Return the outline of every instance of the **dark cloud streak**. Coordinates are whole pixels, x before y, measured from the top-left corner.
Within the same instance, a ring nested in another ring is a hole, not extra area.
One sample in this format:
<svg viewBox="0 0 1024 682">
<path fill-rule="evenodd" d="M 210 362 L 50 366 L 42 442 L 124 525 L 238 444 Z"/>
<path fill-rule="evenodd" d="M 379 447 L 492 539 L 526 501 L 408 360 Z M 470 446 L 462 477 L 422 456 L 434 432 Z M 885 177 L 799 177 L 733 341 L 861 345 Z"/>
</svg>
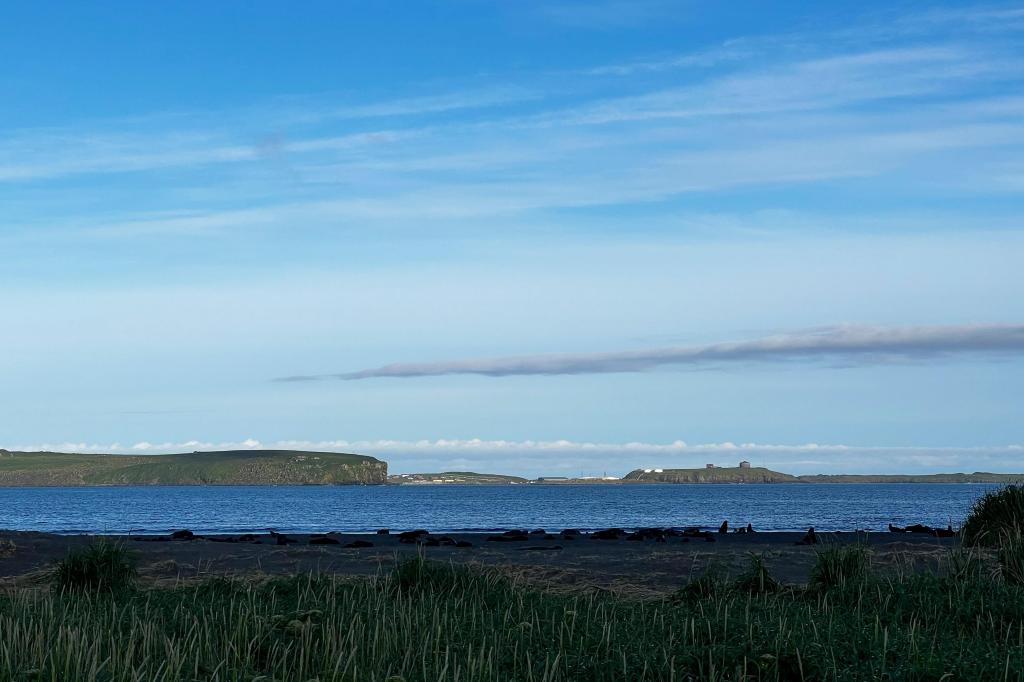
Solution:
<svg viewBox="0 0 1024 682">
<path fill-rule="evenodd" d="M 1024 325 L 960 325 L 954 326 L 879 327 L 875 326 L 840 326 L 799 333 L 772 336 L 746 341 L 632 351 L 597 353 L 570 353 L 434 362 L 396 363 L 349 373 L 292 376 L 274 379 L 279 382 L 300 382 L 330 379 L 351 380 L 388 377 L 405 378 L 459 374 L 471 374 L 495 377 L 533 375 L 563 375 L 640 372 L 667 366 L 706 366 L 745 362 L 802 361 L 826 360 L 844 366 L 865 366 L 897 361 L 913 361 L 957 355 L 1008 355 L 1024 352 Z"/>
</svg>

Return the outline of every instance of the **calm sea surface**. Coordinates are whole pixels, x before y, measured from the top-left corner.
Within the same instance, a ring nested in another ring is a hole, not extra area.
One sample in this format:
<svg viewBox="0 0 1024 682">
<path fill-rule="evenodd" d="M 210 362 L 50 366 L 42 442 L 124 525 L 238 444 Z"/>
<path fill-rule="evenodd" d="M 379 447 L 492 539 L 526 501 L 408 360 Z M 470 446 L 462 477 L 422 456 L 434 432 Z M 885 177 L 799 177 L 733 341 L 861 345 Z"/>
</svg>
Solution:
<svg viewBox="0 0 1024 682">
<path fill-rule="evenodd" d="M 272 528 L 285 532 L 338 531 L 347 532 L 370 531 L 384 527 L 397 530 L 423 528 L 435 531 L 487 531 L 520 527 L 581 528 L 660 526 L 717 526 L 726 518 L 734 526 L 750 522 L 759 530 L 799 530 L 811 525 L 823 530 L 884 529 L 888 523 L 958 524 L 975 498 L 996 486 L 961 484 L 838 484 L 654 485 L 634 484 L 627 485 L 413 486 L 282 486 L 278 487 L 214 486 L 34 488 L 0 488 L 0 528 L 68 533 L 160 533 L 183 527 L 198 532 L 253 532 Z"/>
</svg>

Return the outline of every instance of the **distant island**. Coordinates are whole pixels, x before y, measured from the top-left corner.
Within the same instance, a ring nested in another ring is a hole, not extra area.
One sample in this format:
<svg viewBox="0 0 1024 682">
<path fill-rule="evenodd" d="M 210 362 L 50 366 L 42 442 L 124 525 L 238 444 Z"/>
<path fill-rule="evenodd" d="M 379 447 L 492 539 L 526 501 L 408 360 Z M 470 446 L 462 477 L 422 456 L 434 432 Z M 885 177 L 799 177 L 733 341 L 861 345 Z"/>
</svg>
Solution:
<svg viewBox="0 0 1024 682">
<path fill-rule="evenodd" d="M 160 455 L 83 454 L 48 452 L 14 452 L 0 449 L 0 486 L 161 485 L 228 485 L 383 484 L 387 482 L 387 464 L 373 457 L 353 454 L 280 450 L 255 450 L 213 451 Z"/>
<path fill-rule="evenodd" d="M 414 484 L 528 484 L 536 485 L 577 484 L 693 483 L 708 484 L 775 483 L 957 483 L 1024 484 L 1024 474 L 1005 474 L 981 472 L 910 475 L 793 475 L 775 471 L 762 467 L 754 467 L 744 464 L 736 467 L 707 466 L 703 468 L 683 469 L 636 469 L 621 478 L 608 476 L 594 477 L 567 477 L 557 476 L 532 479 L 515 476 L 469 472 L 453 472 L 396 474 L 388 477 L 388 483 L 405 485 Z"/>
</svg>

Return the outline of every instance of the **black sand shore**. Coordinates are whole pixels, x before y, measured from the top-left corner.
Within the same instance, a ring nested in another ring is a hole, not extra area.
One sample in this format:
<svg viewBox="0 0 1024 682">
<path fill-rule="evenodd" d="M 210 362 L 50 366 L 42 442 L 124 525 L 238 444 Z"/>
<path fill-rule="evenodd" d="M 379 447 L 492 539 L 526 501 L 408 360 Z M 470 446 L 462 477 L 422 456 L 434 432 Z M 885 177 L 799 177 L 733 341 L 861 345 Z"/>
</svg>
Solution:
<svg viewBox="0 0 1024 682">
<path fill-rule="evenodd" d="M 18 531 L 0 531 L 0 585 L 14 587 L 36 583 L 70 550 L 98 539 L 126 542 L 137 558 L 142 581 L 158 586 L 217 576 L 261 576 L 326 573 L 348 576 L 370 576 L 390 569 L 397 560 L 421 552 L 431 559 L 497 567 L 524 580 L 557 589 L 578 590 L 599 589 L 640 594 L 670 593 L 713 563 L 732 573 L 747 567 L 751 553 L 763 556 L 772 574 L 785 583 L 804 584 L 817 552 L 831 544 L 864 543 L 869 547 L 877 570 L 941 570 L 942 561 L 959 540 L 920 534 L 867 533 L 819 533 L 816 545 L 799 544 L 805 533 L 711 534 L 712 539 L 669 537 L 664 540 L 596 539 L 592 536 L 532 535 L 525 540 L 490 541 L 491 534 L 463 533 L 439 535 L 461 545 L 402 542 L 398 535 L 361 534 L 316 536 L 290 534 L 283 545 L 270 533 L 251 536 L 214 536 L 177 540 L 139 536 L 70 536 Z"/>
</svg>

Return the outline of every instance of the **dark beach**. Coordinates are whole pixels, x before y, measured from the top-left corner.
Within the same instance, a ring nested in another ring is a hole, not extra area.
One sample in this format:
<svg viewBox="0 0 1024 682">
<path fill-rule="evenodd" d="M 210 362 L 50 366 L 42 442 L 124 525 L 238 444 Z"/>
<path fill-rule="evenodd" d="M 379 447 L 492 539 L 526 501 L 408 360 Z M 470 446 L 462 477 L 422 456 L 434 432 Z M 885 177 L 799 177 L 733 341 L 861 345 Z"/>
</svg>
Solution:
<svg viewBox="0 0 1024 682">
<path fill-rule="evenodd" d="M 288 535 L 288 544 L 278 545 L 274 535 L 236 536 L 213 535 L 175 541 L 164 536 L 104 536 L 60 535 L 32 532 L 0 531 L 0 580 L 8 587 L 31 586 L 71 549 L 98 540 L 126 543 L 136 557 L 142 582 L 157 586 L 218 576 L 249 577 L 318 574 L 363 577 L 390 570 L 400 560 L 422 552 L 428 559 L 494 567 L 529 583 L 560 590 L 583 591 L 595 589 L 650 596 L 672 592 L 713 564 L 733 574 L 748 566 L 751 554 L 762 555 L 768 568 L 782 583 L 805 584 L 819 550 L 838 544 L 863 543 L 870 547 L 873 565 L 881 572 L 903 570 L 938 571 L 957 539 L 910 533 L 818 533 L 818 544 L 799 544 L 806 534 L 786 532 L 710 534 L 711 542 L 702 537 L 669 537 L 664 540 L 595 539 L 593 535 L 563 536 L 556 529 L 550 534 L 529 534 L 525 540 L 493 541 L 493 534 L 473 533 L 437 534 L 415 543 L 403 543 L 397 534 L 331 534 L 320 544 L 310 544 L 311 535 Z M 472 545 L 462 547 L 441 543 L 432 547 L 431 537 Z M 373 543 L 370 547 L 347 548 L 350 543 Z"/>
</svg>

